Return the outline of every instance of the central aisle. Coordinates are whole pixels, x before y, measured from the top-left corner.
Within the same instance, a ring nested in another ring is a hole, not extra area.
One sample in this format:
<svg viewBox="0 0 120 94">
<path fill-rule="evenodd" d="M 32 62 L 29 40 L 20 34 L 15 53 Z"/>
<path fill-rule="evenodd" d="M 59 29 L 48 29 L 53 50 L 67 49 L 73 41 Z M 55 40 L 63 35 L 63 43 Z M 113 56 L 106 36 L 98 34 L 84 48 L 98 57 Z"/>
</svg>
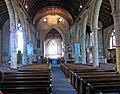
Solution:
<svg viewBox="0 0 120 94">
<path fill-rule="evenodd" d="M 60 69 L 59 65 L 52 65 L 52 82 L 53 86 L 52 91 L 53 94 L 78 94 L 76 92 L 70 84 L 66 78 L 64 74 Z"/>
</svg>

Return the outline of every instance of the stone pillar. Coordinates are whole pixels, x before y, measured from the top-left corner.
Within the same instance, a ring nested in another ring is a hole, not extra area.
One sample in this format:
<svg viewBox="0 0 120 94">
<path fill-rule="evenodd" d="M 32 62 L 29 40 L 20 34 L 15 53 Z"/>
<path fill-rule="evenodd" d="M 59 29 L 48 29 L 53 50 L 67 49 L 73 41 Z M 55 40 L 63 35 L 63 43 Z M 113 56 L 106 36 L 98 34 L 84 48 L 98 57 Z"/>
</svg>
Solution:
<svg viewBox="0 0 120 94">
<path fill-rule="evenodd" d="M 5 0 L 9 14 L 10 22 L 10 55 L 11 57 L 10 61 L 11 59 L 10 63 L 11 61 L 11 66 L 9 67 L 13 68 L 17 68 L 17 39 L 16 41 L 17 37 L 16 34 L 17 36 L 16 31 L 16 26 L 15 19 L 15 15 L 11 1 L 12 0 Z"/>
<path fill-rule="evenodd" d="M 29 26 L 31 26 L 29 22 L 28 31 L 28 44 L 31 43 L 29 44 L 34 44 L 32 42 L 32 38 L 31 27 Z M 32 64 L 32 61 L 33 57 L 34 56 L 30 55 L 28 57 L 28 64 Z"/>
<path fill-rule="evenodd" d="M 28 32 L 27 30 L 28 34 L 28 41 L 31 42 L 32 40 L 31 28 L 30 26 L 31 26 L 29 22 L 28 26 L 29 24 L 28 28 Z"/>
<path fill-rule="evenodd" d="M 74 41 L 75 35 L 74 37 L 75 31 L 75 25 L 74 25 L 69 32 L 70 32 L 70 43 L 68 43 L 67 48 L 67 53 L 68 61 L 73 61 L 74 49 Z M 71 51 L 70 52 L 70 50 L 71 50 Z"/>
<path fill-rule="evenodd" d="M 98 49 L 98 35 L 97 37 L 98 29 L 98 23 L 99 13 L 101 5 L 101 4 L 103 0 L 96 0 L 95 2 L 95 6 L 93 12 L 92 25 L 92 31 L 94 40 L 94 44 L 92 48 L 93 56 L 93 67 L 99 67 L 99 62 Z"/>
<path fill-rule="evenodd" d="M 24 43 L 23 48 L 23 53 L 22 60 L 22 64 L 25 65 L 27 64 L 27 47 L 26 43 L 27 45 L 26 36 L 25 32 L 23 32 L 23 43 L 24 41 L 23 45 Z"/>
<path fill-rule="evenodd" d="M 104 42 L 103 37 L 102 24 L 100 21 L 99 23 L 98 36 L 98 50 L 99 54 L 98 52 L 99 56 L 99 63 L 105 63 L 105 60 L 103 56 L 103 50 L 104 52 L 103 45 L 104 45 L 103 42 L 104 44 L 103 40 Z"/>
<path fill-rule="evenodd" d="M 116 57 L 117 67 L 117 71 L 120 72 L 120 11 L 118 12 L 117 12 L 113 14 L 114 20 L 114 26 L 116 37 Z"/>
<path fill-rule="evenodd" d="M 86 27 L 83 27 L 82 33 L 81 36 L 82 40 L 81 38 L 81 54 L 82 60 L 82 64 L 86 64 L 86 50 L 85 41 L 86 31 Z"/>
<path fill-rule="evenodd" d="M 41 41 L 40 44 L 40 56 L 43 56 L 44 58 L 44 41 Z"/>
<path fill-rule="evenodd" d="M 99 29 L 95 28 L 92 30 L 93 32 L 94 43 L 93 44 L 95 45 L 92 46 L 93 60 L 93 67 L 98 67 L 99 65 L 99 61 L 98 48 L 98 30 Z"/>
<path fill-rule="evenodd" d="M 90 37 L 88 33 L 86 35 L 86 63 L 89 64 L 91 63 L 90 58 L 90 50 L 89 46 L 90 42 Z"/>
<path fill-rule="evenodd" d="M 72 38 L 71 41 L 70 45 L 72 48 L 72 52 L 68 52 L 71 53 L 71 57 L 70 61 L 73 61 L 72 57 L 73 58 L 75 59 L 74 51 L 75 47 L 74 49 L 74 44 L 76 40 L 75 36 L 76 38 L 77 27 L 77 23 L 75 23 L 71 31 Z M 75 63 L 75 62 L 74 61 L 74 63 Z"/>
<path fill-rule="evenodd" d="M 24 17 L 22 17 L 23 21 L 22 19 L 23 29 L 23 50 L 22 63 L 23 65 L 27 65 L 27 42 L 26 35 L 27 37 L 26 33 L 26 29 L 24 19 Z"/>
<path fill-rule="evenodd" d="M 73 32 L 77 32 L 75 34 L 75 41 L 77 43 L 79 43 L 79 23 L 76 24 L 76 29 L 74 30 L 77 30 Z M 79 58 L 79 56 L 78 55 L 74 56 L 75 58 L 75 63 L 80 63 Z M 76 47 L 75 49 L 75 43 L 74 44 L 74 50 L 75 52 Z M 79 48 L 79 50 L 80 50 L 80 49 Z M 74 54 L 75 54 L 76 53 L 74 53 Z"/>
<path fill-rule="evenodd" d="M 3 63 L 1 62 L 2 56 L 2 52 L 1 54 L 2 50 L 1 52 L 2 48 L 2 35 L 1 37 L 2 30 L 0 30 L 0 63 Z"/>
<path fill-rule="evenodd" d="M 11 53 L 10 57 L 11 55 L 11 61 L 10 59 L 11 64 L 11 68 L 17 68 L 17 47 L 16 43 L 17 45 L 16 36 L 16 32 L 12 31 L 14 32 L 10 32 L 10 47 Z M 13 30 L 14 30 L 14 29 L 13 28 Z"/>
<path fill-rule="evenodd" d="M 85 40 L 86 38 L 86 27 L 88 16 L 86 14 L 83 19 L 82 26 L 81 39 L 81 55 L 82 59 L 81 57 L 82 60 L 82 64 L 86 64 L 86 44 L 85 46 L 86 42 Z"/>
</svg>

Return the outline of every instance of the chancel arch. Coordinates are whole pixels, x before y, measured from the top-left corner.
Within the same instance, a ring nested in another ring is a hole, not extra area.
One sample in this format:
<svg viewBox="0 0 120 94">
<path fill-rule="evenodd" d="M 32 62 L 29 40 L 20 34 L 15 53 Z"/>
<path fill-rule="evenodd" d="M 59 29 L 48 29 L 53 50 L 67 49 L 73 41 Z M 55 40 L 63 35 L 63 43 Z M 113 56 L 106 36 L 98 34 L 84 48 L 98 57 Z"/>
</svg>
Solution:
<svg viewBox="0 0 120 94">
<path fill-rule="evenodd" d="M 62 50 L 63 52 L 62 48 L 63 44 L 62 45 L 62 40 L 63 40 L 60 34 L 56 29 L 52 28 L 48 33 L 46 36 L 45 42 L 44 43 L 45 47 L 44 48 L 44 57 L 51 58 L 55 59 L 63 57 L 62 56 Z"/>
</svg>

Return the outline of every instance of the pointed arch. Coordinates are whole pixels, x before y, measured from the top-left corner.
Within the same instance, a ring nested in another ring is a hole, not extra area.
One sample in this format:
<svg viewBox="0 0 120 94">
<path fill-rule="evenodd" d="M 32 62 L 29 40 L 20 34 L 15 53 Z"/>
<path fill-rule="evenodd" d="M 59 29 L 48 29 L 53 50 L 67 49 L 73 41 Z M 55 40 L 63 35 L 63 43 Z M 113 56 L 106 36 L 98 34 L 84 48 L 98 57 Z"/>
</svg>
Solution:
<svg viewBox="0 0 120 94">
<path fill-rule="evenodd" d="M 17 45 L 16 41 L 17 42 L 16 38 L 17 40 L 16 35 L 16 26 L 15 13 L 12 3 L 12 1 L 10 0 L 5 0 L 7 7 L 9 15 L 10 21 L 10 56 L 11 64 L 11 68 L 17 68 L 17 46 L 16 43 Z"/>
<path fill-rule="evenodd" d="M 60 34 L 62 38 L 62 41 L 65 41 L 66 39 L 64 32 L 61 28 L 55 25 L 48 30 L 47 31 L 43 39 L 45 40 L 46 36 L 49 32 L 49 31 L 53 29 L 57 30 Z"/>
</svg>

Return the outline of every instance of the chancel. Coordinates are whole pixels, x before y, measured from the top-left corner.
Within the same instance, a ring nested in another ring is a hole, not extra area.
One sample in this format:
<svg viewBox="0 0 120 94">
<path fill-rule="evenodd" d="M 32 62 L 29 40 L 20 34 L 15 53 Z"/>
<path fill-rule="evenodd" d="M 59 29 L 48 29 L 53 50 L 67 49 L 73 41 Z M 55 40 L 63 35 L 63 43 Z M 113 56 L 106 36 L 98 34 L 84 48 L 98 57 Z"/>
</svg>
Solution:
<svg viewBox="0 0 120 94">
<path fill-rule="evenodd" d="M 0 0 L 0 93 L 7 94 L 64 94 L 120 94 L 120 31 L 120 0 Z"/>
</svg>

